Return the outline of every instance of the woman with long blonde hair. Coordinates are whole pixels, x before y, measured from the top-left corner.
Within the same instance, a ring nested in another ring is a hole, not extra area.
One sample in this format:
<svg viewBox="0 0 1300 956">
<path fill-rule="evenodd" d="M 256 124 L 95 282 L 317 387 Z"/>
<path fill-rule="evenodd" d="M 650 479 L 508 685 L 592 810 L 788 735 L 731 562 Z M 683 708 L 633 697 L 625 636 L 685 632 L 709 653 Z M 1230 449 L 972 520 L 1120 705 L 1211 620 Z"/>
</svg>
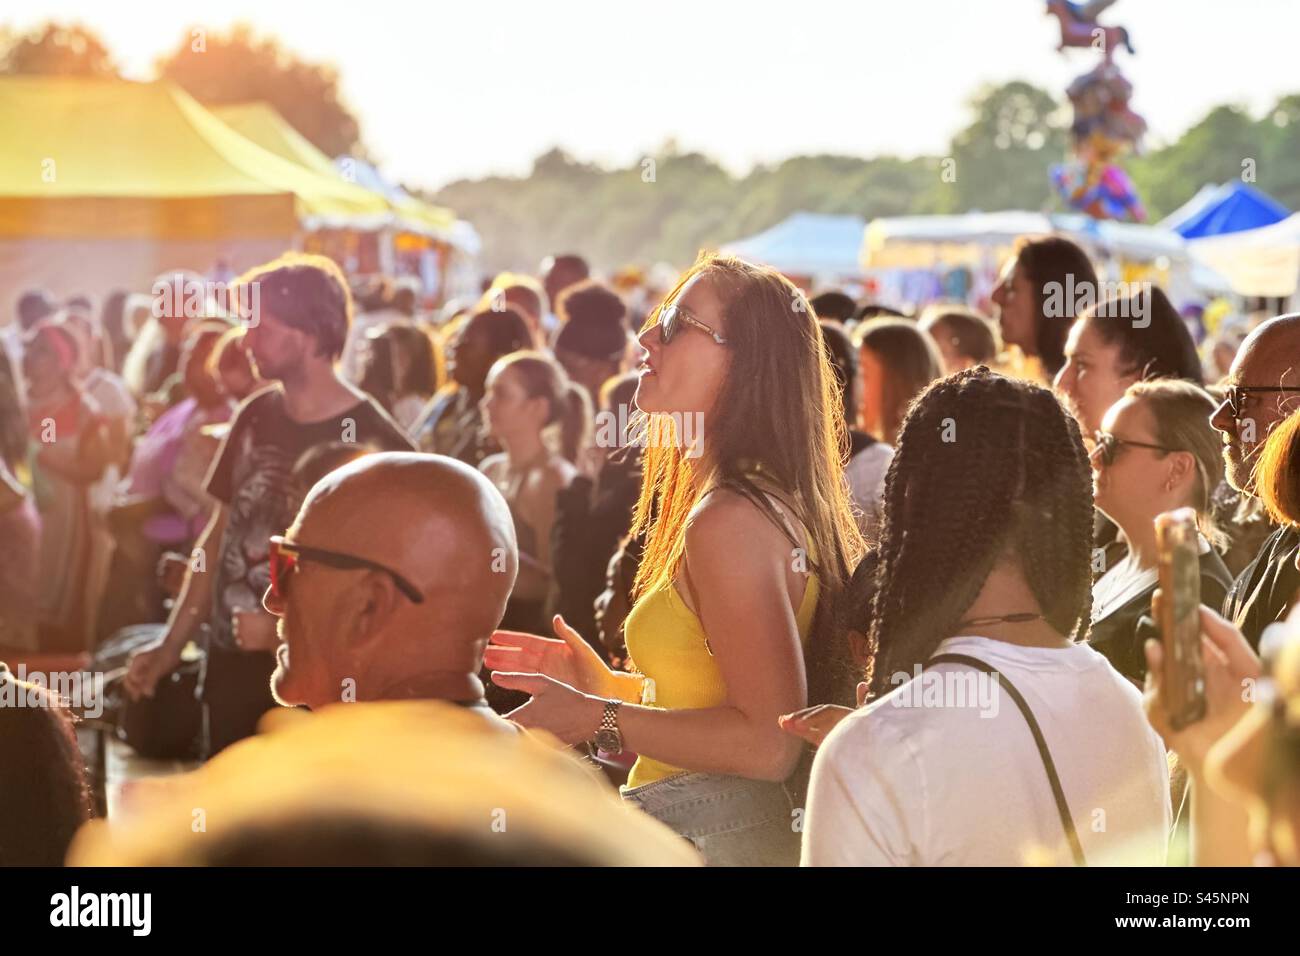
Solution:
<svg viewBox="0 0 1300 956">
<path fill-rule="evenodd" d="M 842 406 L 814 313 L 801 292 L 775 271 L 730 257 L 703 255 L 650 317 L 639 338 L 642 354 L 636 404 L 646 418 L 643 488 L 632 530 L 646 539 L 625 636 L 635 672 L 614 672 L 557 616 L 556 639 L 498 631 L 486 655 L 495 683 L 533 695 L 512 717 L 524 725 L 546 728 L 570 744 L 594 739 L 606 753 L 638 753 L 623 796 L 685 836 L 714 864 L 782 864 L 798 858 L 793 805 L 786 787 L 801 757 L 801 744 L 778 728 L 778 716 L 830 695 L 837 676 L 829 610 L 863 551 L 842 472 L 847 444 Z"/>
</svg>

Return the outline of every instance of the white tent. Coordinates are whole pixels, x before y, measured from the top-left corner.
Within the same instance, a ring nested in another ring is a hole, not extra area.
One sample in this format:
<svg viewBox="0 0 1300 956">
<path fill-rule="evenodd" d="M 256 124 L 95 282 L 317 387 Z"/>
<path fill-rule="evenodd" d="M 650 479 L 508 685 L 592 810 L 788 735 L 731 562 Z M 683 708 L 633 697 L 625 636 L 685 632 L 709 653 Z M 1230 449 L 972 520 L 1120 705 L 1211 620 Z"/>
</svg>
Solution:
<svg viewBox="0 0 1300 956">
<path fill-rule="evenodd" d="M 1252 296 L 1288 297 L 1295 293 L 1300 272 L 1300 212 L 1278 223 L 1255 229 L 1189 241 L 1190 252 L 1197 261 L 1227 277 L 1237 294 Z"/>
<path fill-rule="evenodd" d="M 870 268 L 923 268 L 931 266 L 977 265 L 987 260 L 991 251 L 997 257 L 1006 254 L 1019 236 L 1059 234 L 1072 239 L 1097 256 L 1113 256 L 1133 262 L 1154 263 L 1163 258 L 1171 265 L 1188 258 L 1186 239 L 1169 230 L 1154 226 L 1094 220 L 1081 214 L 1052 215 L 1025 211 L 886 218 L 874 220 L 866 230 L 862 254 L 864 265 Z"/>
</svg>

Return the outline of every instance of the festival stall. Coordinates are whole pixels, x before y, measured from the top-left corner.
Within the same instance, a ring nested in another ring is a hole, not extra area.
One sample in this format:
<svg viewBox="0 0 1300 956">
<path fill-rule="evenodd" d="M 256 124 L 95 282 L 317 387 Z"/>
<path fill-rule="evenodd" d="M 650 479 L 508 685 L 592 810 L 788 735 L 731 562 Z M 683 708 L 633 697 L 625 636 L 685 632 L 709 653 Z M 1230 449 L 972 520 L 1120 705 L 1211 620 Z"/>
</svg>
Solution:
<svg viewBox="0 0 1300 956">
<path fill-rule="evenodd" d="M 1016 240 L 1023 236 L 1063 235 L 1083 247 L 1097 264 L 1103 281 L 1152 281 L 1166 290 L 1176 305 L 1201 300 L 1223 288 L 1224 282 L 1192 260 L 1186 240 L 1170 230 L 1146 225 L 1094 219 L 1082 214 L 1047 214 L 1023 210 L 959 215 L 882 218 L 873 220 L 865 231 L 861 251 L 862 266 L 877 300 L 896 307 L 912 308 L 937 299 L 962 300 L 978 306 L 985 302 Z"/>
<path fill-rule="evenodd" d="M 393 212 L 393 219 L 378 249 L 380 256 L 378 271 L 393 275 L 418 276 L 428 300 L 444 300 L 457 292 L 450 280 L 456 265 L 463 265 L 477 255 L 480 243 L 477 234 L 469 223 L 457 219 L 450 210 L 427 203 L 413 196 L 398 184 L 388 179 L 372 163 L 350 156 L 341 156 L 334 160 L 335 167 L 344 179 L 385 197 Z M 354 271 L 370 272 L 362 262 Z"/>
<path fill-rule="evenodd" d="M 1218 186 L 1207 184 L 1198 191 L 1193 198 L 1161 221 L 1160 226 L 1176 232 L 1187 239 L 1199 239 L 1257 229 L 1280 222 L 1290 216 L 1290 211 L 1271 197 L 1243 182 L 1234 180 Z"/>
<path fill-rule="evenodd" d="M 447 286 L 447 271 L 454 255 L 471 257 L 479 251 L 477 235 L 469 224 L 455 218 L 451 211 L 420 201 L 385 179 L 371 164 L 347 156 L 335 162 L 305 138 L 267 102 L 252 102 L 214 108 L 213 113 L 237 132 L 275 154 L 321 175 L 362 188 L 383 200 L 389 212 L 382 222 L 356 223 L 323 216 L 304 221 L 304 248 L 330 255 L 351 274 L 411 275 L 419 277 L 428 299 L 432 300 Z"/>
<path fill-rule="evenodd" d="M 1272 225 L 1216 236 L 1191 240 L 1188 245 L 1195 260 L 1227 277 L 1234 292 L 1242 296 L 1287 299 L 1296 294 L 1300 269 L 1300 212 Z"/>
<path fill-rule="evenodd" d="M 866 220 L 858 216 L 797 212 L 775 225 L 757 234 L 725 244 L 720 251 L 773 267 L 804 288 L 861 281 L 861 266 L 858 255 Z"/>
<path fill-rule="evenodd" d="M 390 211 L 381 196 L 281 157 L 239 135 L 176 86 L 165 82 L 139 83 L 115 79 L 23 76 L 0 78 L 0 216 L 0 302 L 11 302 L 24 290 L 40 285 L 59 295 L 77 292 L 100 296 L 115 288 L 148 288 L 154 277 L 170 269 L 222 267 L 238 272 L 292 247 L 303 223 L 327 221 L 383 225 Z"/>
</svg>

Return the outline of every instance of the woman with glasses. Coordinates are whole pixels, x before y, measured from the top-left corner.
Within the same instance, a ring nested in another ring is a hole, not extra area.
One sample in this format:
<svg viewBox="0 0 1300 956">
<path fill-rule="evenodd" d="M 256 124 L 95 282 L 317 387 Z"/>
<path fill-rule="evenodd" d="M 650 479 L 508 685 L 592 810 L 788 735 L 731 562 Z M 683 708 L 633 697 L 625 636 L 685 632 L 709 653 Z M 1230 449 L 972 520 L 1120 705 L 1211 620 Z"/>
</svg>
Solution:
<svg viewBox="0 0 1300 956">
<path fill-rule="evenodd" d="M 558 640 L 498 631 L 486 655 L 496 683 L 532 694 L 532 701 L 511 715 L 523 725 L 544 727 L 569 743 L 592 740 L 607 753 L 638 753 L 623 797 L 692 841 L 711 864 L 763 865 L 793 864 L 798 855 L 795 806 L 783 784 L 795 773 L 803 745 L 778 727 L 778 717 L 825 697 L 821 682 L 833 677 L 824 660 L 831 606 L 862 552 L 841 465 L 845 442 L 843 408 L 815 315 L 800 291 L 775 271 L 729 257 L 705 255 L 685 274 L 639 336 L 643 354 L 635 403 L 646 416 L 643 488 L 631 529 L 646 540 L 624 633 L 635 673 L 610 671 L 582 638 L 556 618 Z"/>
<path fill-rule="evenodd" d="M 1224 538 L 1211 519 L 1210 495 L 1222 477 L 1221 442 L 1208 420 L 1216 404 L 1206 392 L 1187 381 L 1162 380 L 1135 384 L 1105 413 L 1091 454 L 1096 507 L 1116 523 L 1127 544 L 1127 554 L 1094 583 L 1091 642 L 1121 674 L 1139 683 L 1145 676 L 1146 665 L 1137 628 L 1140 617 L 1150 614 L 1151 596 L 1156 587 L 1158 559 L 1153 519 L 1160 513 L 1183 507 L 1194 508 L 1201 526 L 1200 558 L 1201 604 L 1219 608 L 1232 579 L 1230 573 L 1211 545 L 1221 546 Z"/>
<path fill-rule="evenodd" d="M 1070 327 L 1064 346 L 1065 362 L 1053 380 L 1054 390 L 1076 418 L 1087 442 L 1099 431 L 1104 413 L 1123 397 L 1127 389 L 1136 382 L 1160 379 L 1182 379 L 1202 385 L 1201 365 L 1193 340 L 1183 321 L 1159 287 L 1136 285 L 1137 291 L 1127 296 L 1112 297 L 1084 311 Z M 1100 514 L 1095 523 L 1095 545 L 1104 551 L 1105 561 L 1098 571 L 1110 568 L 1124 558 L 1125 549 L 1116 526 Z"/>
</svg>

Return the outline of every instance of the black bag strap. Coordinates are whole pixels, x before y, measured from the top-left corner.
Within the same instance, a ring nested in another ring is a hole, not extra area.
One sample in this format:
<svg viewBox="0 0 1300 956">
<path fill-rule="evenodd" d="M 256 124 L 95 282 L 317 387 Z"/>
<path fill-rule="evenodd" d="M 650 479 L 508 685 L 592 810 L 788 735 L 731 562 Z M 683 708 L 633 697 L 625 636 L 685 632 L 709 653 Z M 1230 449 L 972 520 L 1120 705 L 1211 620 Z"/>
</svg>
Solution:
<svg viewBox="0 0 1300 956">
<path fill-rule="evenodd" d="M 1074 824 L 1055 765 L 1039 725 L 1027 703 L 1018 690 L 1005 675 L 991 665 L 977 658 L 960 654 L 942 654 L 929 659 L 928 665 L 947 663 L 962 664 L 994 676 L 1016 704 L 1029 727 L 1048 777 L 1063 828 L 1071 849 L 1076 866 L 1086 866 L 1086 861 L 1077 830 Z"/>
</svg>

